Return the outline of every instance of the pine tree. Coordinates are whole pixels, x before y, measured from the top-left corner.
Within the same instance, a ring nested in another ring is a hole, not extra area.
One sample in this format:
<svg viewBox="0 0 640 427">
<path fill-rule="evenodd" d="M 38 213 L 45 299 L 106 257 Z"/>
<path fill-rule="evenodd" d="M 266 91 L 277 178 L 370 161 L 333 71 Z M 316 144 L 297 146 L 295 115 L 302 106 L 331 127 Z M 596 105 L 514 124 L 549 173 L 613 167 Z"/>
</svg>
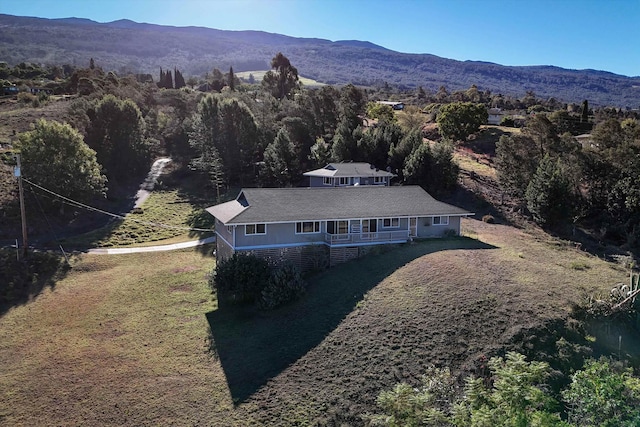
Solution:
<svg viewBox="0 0 640 427">
<path fill-rule="evenodd" d="M 170 70 L 167 70 L 165 74 L 165 81 L 163 87 L 168 88 L 166 89 L 170 89 L 174 88 L 172 75 Z"/>
<path fill-rule="evenodd" d="M 181 72 L 176 68 L 175 67 L 174 71 L 175 89 L 179 89 L 186 86 L 186 84 L 183 76 Z"/>
<path fill-rule="evenodd" d="M 231 91 L 234 91 L 235 89 L 235 77 L 232 66 L 230 67 L 228 79 L 228 85 Z"/>
<path fill-rule="evenodd" d="M 581 123 L 588 123 L 589 109 L 587 100 L 584 100 L 582 104 L 581 113 Z"/>
</svg>

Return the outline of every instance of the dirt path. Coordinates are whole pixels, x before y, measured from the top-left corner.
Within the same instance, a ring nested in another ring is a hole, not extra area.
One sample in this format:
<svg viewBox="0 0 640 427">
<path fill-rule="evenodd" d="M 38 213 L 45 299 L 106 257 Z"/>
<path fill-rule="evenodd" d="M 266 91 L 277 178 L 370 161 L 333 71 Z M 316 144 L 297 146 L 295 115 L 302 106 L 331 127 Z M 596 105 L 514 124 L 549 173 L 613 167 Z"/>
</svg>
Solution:
<svg viewBox="0 0 640 427">
<path fill-rule="evenodd" d="M 159 177 L 163 170 L 166 165 L 173 160 L 170 158 L 160 158 L 154 162 L 145 180 L 141 185 L 140 188 L 136 194 L 136 201 L 133 208 L 139 208 L 146 201 L 154 187 L 157 182 L 157 178 Z"/>
</svg>

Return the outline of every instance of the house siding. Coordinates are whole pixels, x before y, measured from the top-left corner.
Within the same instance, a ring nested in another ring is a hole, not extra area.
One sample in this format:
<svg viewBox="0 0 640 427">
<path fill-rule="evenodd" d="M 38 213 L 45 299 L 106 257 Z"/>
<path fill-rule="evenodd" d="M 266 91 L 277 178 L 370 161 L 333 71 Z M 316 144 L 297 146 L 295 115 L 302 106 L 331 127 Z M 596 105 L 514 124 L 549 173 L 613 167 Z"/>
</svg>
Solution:
<svg viewBox="0 0 640 427">
<path fill-rule="evenodd" d="M 232 257 L 235 251 L 227 242 L 222 239 L 218 238 L 216 241 L 216 261 L 223 261 L 228 259 Z"/>
<path fill-rule="evenodd" d="M 295 233 L 296 227 L 296 223 L 278 223 L 266 225 L 266 234 L 262 235 L 245 235 L 245 225 L 237 226 L 236 231 L 236 247 L 240 248 L 244 247 L 265 246 L 284 245 L 295 244 L 300 245 L 311 244 L 320 242 L 324 242 L 324 233 L 326 230 L 326 222 L 321 222 L 320 233 L 298 234 Z"/>
<path fill-rule="evenodd" d="M 365 177 L 362 176 L 358 177 L 350 177 L 349 184 L 352 187 L 357 181 L 358 185 L 372 185 L 389 186 L 389 177 L 382 177 L 382 182 L 376 183 L 374 177 Z M 315 188 L 343 187 L 347 185 L 339 185 L 336 183 L 338 178 L 334 178 L 336 181 L 334 181 L 333 185 L 325 185 L 322 177 L 309 176 L 309 186 Z"/>
<path fill-rule="evenodd" d="M 449 216 L 449 225 L 431 225 L 432 221 L 431 217 L 422 217 L 418 218 L 417 227 L 417 233 L 418 237 L 444 237 L 448 232 L 448 230 L 452 230 L 456 235 L 460 234 L 460 216 Z"/>
</svg>

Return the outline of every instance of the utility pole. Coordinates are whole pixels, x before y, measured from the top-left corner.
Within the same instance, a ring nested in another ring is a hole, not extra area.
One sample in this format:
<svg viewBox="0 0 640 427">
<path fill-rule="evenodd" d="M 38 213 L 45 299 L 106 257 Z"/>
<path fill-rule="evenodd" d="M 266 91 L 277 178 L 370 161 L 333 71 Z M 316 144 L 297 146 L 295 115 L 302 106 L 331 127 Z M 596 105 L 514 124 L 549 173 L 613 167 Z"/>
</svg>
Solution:
<svg viewBox="0 0 640 427">
<path fill-rule="evenodd" d="M 21 214 L 22 228 L 22 232 L 23 244 L 21 254 L 21 259 L 26 258 L 27 254 L 27 249 L 28 245 L 26 220 L 24 200 L 24 195 L 22 181 L 21 166 L 21 162 L 20 153 L 15 155 L 16 162 L 16 166 L 14 170 L 14 174 L 18 180 L 19 193 Z"/>
</svg>

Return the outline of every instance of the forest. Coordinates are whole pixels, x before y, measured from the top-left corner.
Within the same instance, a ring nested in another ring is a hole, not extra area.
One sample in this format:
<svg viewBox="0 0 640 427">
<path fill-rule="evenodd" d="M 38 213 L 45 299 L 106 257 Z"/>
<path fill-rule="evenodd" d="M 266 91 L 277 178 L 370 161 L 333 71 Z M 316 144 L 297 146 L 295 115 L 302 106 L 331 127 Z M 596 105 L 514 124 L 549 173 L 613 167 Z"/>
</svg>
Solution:
<svg viewBox="0 0 640 427">
<path fill-rule="evenodd" d="M 86 69 L 68 66 L 42 67 L 31 64 L 0 67 L 4 87 L 15 85 L 24 89 L 35 79 L 50 78 L 46 93 L 33 94 L 23 91 L 18 94 L 18 104 L 36 108 L 68 94 L 77 94 L 69 103 L 61 124 L 44 118 L 32 129 L 10 137 L 22 154 L 25 174 L 35 182 L 83 203 L 112 195 L 121 187 L 145 173 L 152 158 L 168 154 L 190 171 L 205 177 L 213 195 L 244 186 L 303 186 L 302 173 L 334 161 L 363 161 L 396 174 L 396 184 L 418 184 L 437 197 L 447 196 L 455 188 L 459 173 L 452 157 L 456 148 L 471 140 L 485 122 L 490 107 L 505 112 L 502 125 L 518 126 L 518 132 L 503 136 L 495 145 L 495 163 L 502 192 L 516 201 L 517 209 L 544 227 L 563 233 L 575 233 L 576 227 L 588 228 L 595 238 L 635 250 L 640 246 L 640 184 L 636 178 L 640 132 L 637 112 L 613 107 L 591 109 L 587 100 L 580 104 L 567 104 L 553 98 L 542 100 L 530 91 L 519 99 L 480 90 L 474 85 L 467 90 L 450 92 L 443 86 L 433 95 L 420 88 L 404 91 L 386 84 L 378 88 L 361 88 L 353 85 L 306 88 L 300 84 L 297 68 L 280 52 L 272 58 L 271 69 L 260 83 L 249 83 L 236 77 L 232 67 L 226 74 L 216 69 L 202 77 L 185 79 L 179 69 L 160 69 L 156 84 L 152 75 L 121 75 L 105 71 L 91 59 Z M 403 100 L 408 107 L 396 112 L 375 100 Z M 578 143 L 574 136 L 591 133 L 588 144 Z M 15 219 L 17 209 L 14 202 L 3 208 Z"/>
</svg>

